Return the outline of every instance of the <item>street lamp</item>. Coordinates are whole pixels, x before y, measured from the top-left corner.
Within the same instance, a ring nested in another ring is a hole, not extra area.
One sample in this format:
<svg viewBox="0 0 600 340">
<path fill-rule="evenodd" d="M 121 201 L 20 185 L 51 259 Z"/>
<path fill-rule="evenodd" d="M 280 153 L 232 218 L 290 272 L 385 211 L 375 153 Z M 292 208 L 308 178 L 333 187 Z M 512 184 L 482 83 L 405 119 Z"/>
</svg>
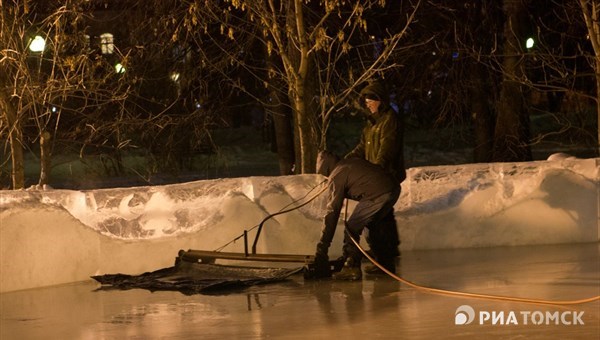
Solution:
<svg viewBox="0 0 600 340">
<path fill-rule="evenodd" d="M 38 35 L 36 35 L 31 41 L 29 45 L 29 47 L 30 51 L 37 54 L 38 62 L 38 77 L 41 71 L 42 61 L 42 60 L 45 47 L 45 40 L 42 36 Z"/>
<path fill-rule="evenodd" d="M 534 39 L 530 37 L 526 41 L 526 47 L 527 49 L 531 49 L 534 45 L 535 43 Z"/>
<path fill-rule="evenodd" d="M 30 51 L 37 53 L 41 53 L 44 51 L 45 47 L 45 39 L 37 34 L 30 43 L 29 47 Z"/>
</svg>

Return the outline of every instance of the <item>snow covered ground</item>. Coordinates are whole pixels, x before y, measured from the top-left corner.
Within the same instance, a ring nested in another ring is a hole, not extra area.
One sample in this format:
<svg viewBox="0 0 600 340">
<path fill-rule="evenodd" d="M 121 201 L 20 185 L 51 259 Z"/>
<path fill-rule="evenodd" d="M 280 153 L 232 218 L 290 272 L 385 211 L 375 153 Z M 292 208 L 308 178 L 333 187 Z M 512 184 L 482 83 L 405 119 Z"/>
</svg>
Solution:
<svg viewBox="0 0 600 340">
<path fill-rule="evenodd" d="M 179 249 L 243 251 L 242 239 L 229 243 L 247 230 L 252 241 L 258 224 L 269 215 L 300 204 L 320 192 L 325 178 L 318 175 L 298 175 L 275 177 L 252 177 L 209 180 L 170 185 L 77 191 L 71 190 L 46 190 L 0 191 L 0 292 L 4 292 L 86 280 L 92 275 L 117 272 L 135 274 L 172 265 Z M 578 159 L 564 155 L 553 155 L 548 161 L 478 164 L 410 168 L 396 207 L 396 217 L 403 250 L 460 248 L 596 242 L 600 241 L 600 188 L 599 171 L 600 159 Z M 326 199 L 323 193 L 299 210 L 276 216 L 265 223 L 257 249 L 259 253 L 312 254 L 319 236 Z M 331 250 L 332 257 L 341 253 L 341 225 Z"/>
</svg>

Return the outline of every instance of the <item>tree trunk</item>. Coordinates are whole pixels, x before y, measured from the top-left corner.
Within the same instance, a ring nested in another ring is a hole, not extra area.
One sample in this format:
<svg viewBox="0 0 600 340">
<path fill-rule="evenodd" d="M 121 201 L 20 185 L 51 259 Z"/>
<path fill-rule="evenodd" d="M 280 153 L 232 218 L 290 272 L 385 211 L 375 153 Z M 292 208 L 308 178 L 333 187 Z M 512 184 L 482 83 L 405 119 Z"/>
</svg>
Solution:
<svg viewBox="0 0 600 340">
<path fill-rule="evenodd" d="M 598 154 L 597 154 L 600 158 L 600 60 L 598 60 L 600 56 L 597 56 L 596 67 L 596 81 L 597 87 L 596 91 L 597 95 L 596 99 L 597 113 L 597 139 L 598 137 L 597 146 L 597 150 Z"/>
<path fill-rule="evenodd" d="M 304 88 L 305 84 L 297 85 L 297 89 L 298 93 L 296 97 L 294 107 L 295 111 L 297 140 L 297 144 L 299 148 L 296 158 L 300 165 L 300 169 L 296 169 L 296 173 L 314 173 L 316 169 L 316 162 L 318 139 L 319 137 L 316 133 L 314 126 L 314 120 L 312 116 L 315 113 L 310 109 L 310 105 L 308 104 Z"/>
<path fill-rule="evenodd" d="M 520 82 L 524 75 L 521 48 L 523 38 L 522 33 L 524 6 L 521 0 L 504 0 L 504 10 L 506 18 L 504 29 L 504 58 L 502 63 L 503 71 L 503 78 L 501 86 L 499 102 L 497 104 L 497 119 L 495 129 L 492 161 L 526 161 L 532 159 L 529 143 L 530 136 L 528 112 L 525 107 L 524 102 L 523 89 Z"/>
<path fill-rule="evenodd" d="M 11 179 L 12 177 L 12 189 L 20 189 L 24 188 L 25 182 L 24 167 L 23 142 L 23 136 L 16 110 L 10 101 L 10 97 L 0 88 L 0 109 L 2 112 L 2 117 L 7 123 L 9 134 L 8 138 L 10 146 L 12 166 Z"/>
<path fill-rule="evenodd" d="M 293 173 L 294 163 L 294 142 L 291 117 L 289 110 L 289 106 L 287 103 L 287 97 L 282 95 L 278 90 L 275 89 L 270 92 L 270 97 L 272 101 L 272 105 L 267 108 L 272 116 L 275 133 L 275 141 L 279 161 L 280 175 L 289 175 Z"/>
<path fill-rule="evenodd" d="M 50 144 L 51 134 L 46 131 L 42 131 L 40 138 L 40 162 L 41 168 L 39 181 L 39 185 L 41 186 L 49 184 L 50 180 L 51 168 L 51 142 Z"/>
<path fill-rule="evenodd" d="M 470 88 L 471 112 L 473 123 L 475 138 L 475 145 L 473 155 L 475 162 L 490 162 L 492 156 L 493 134 L 493 113 L 490 107 L 489 94 L 485 89 L 491 85 L 486 80 L 482 71 L 482 66 L 475 61 L 471 68 L 471 78 L 472 80 Z"/>
<path fill-rule="evenodd" d="M 289 28 L 293 28 L 298 36 L 299 46 L 289 46 L 290 64 L 287 69 L 294 70 L 290 83 L 290 100 L 293 104 L 295 122 L 296 142 L 296 173 L 314 173 L 316 168 L 316 160 L 318 137 L 316 133 L 315 126 L 314 112 L 310 107 L 310 93 L 307 87 L 311 62 L 308 45 L 306 30 L 304 25 L 303 4 L 302 0 L 293 0 L 293 6 L 289 7 L 287 19 Z"/>
<path fill-rule="evenodd" d="M 12 183 L 13 189 L 20 189 L 24 188 L 25 184 L 24 162 L 23 147 L 22 141 L 23 136 L 19 121 L 15 121 L 10 133 L 10 144 L 12 164 Z"/>
<path fill-rule="evenodd" d="M 265 71 L 264 79 L 269 79 L 268 92 L 268 98 L 267 102 L 263 104 L 267 114 L 271 117 L 273 126 L 274 148 L 278 155 L 279 171 L 279 175 L 288 175 L 293 174 L 295 162 L 294 134 L 292 124 L 293 117 L 290 108 L 290 104 L 286 89 L 286 82 L 280 79 L 268 77 L 268 71 Z M 262 45 L 261 53 L 263 54 L 267 64 L 266 70 L 281 70 L 283 67 L 281 59 L 277 58 L 274 54 L 270 54 L 266 45 Z"/>
<path fill-rule="evenodd" d="M 599 24 L 600 16 L 600 1 L 596 0 L 580 0 L 580 5 L 582 10 L 582 14 L 585 22 L 595 55 L 595 63 L 596 89 L 597 125 L 597 152 L 600 157 L 600 22 Z"/>
</svg>

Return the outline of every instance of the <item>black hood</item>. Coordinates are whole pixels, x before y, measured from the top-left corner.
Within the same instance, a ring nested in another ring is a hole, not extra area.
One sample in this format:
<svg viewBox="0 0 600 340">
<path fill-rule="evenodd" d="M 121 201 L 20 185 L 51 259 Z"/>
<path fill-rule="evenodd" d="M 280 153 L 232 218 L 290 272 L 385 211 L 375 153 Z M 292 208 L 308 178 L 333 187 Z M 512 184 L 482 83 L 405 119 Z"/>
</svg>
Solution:
<svg viewBox="0 0 600 340">
<path fill-rule="evenodd" d="M 328 151 L 322 151 L 318 153 L 317 162 L 317 173 L 328 177 L 331 173 L 340 159 L 334 154 Z"/>
</svg>

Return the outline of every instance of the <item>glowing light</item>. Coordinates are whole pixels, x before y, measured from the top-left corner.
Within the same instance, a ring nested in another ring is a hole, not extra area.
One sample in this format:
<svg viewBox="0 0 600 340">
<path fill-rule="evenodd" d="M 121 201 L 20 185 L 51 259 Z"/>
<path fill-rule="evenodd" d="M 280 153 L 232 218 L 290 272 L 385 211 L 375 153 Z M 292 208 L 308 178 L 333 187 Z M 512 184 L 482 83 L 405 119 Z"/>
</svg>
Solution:
<svg viewBox="0 0 600 340">
<path fill-rule="evenodd" d="M 174 73 L 171 73 L 170 77 L 172 81 L 176 82 L 178 81 L 180 77 L 180 73 L 176 72 L 172 72 Z"/>
<path fill-rule="evenodd" d="M 526 48 L 529 49 L 533 47 L 535 43 L 534 39 L 530 37 L 526 41 Z"/>
<path fill-rule="evenodd" d="M 117 73 L 122 74 L 126 72 L 126 68 L 120 63 L 117 63 L 115 66 L 115 70 Z"/>
<path fill-rule="evenodd" d="M 45 47 L 45 39 L 39 35 L 34 37 L 29 46 L 30 51 L 34 52 L 38 52 L 40 53 L 44 51 Z"/>
</svg>

